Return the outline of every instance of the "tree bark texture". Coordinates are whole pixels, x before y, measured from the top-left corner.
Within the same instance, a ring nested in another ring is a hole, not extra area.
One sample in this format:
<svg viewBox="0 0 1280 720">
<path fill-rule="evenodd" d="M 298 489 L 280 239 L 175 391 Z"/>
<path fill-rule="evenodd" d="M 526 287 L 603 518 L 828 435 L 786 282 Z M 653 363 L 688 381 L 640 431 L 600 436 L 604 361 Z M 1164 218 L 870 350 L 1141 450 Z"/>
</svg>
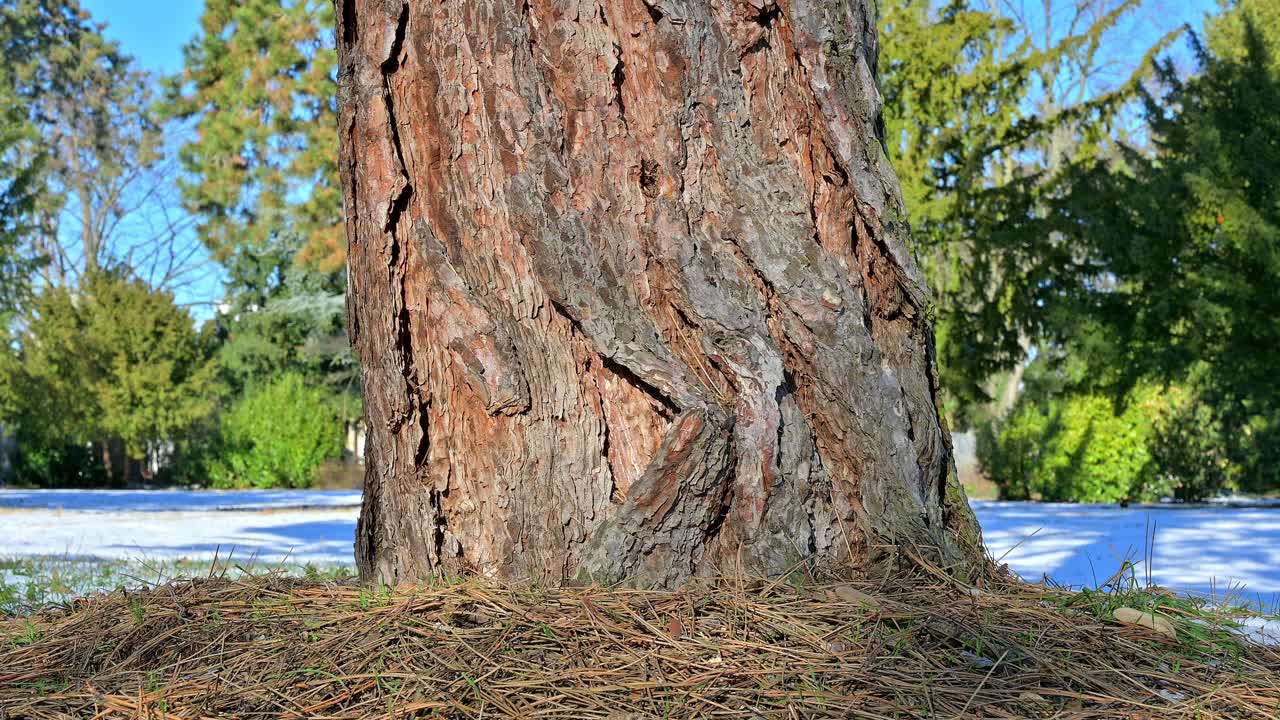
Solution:
<svg viewBox="0 0 1280 720">
<path fill-rule="evenodd" d="M 715 1 L 338 0 L 341 162 L 349 252 L 349 330 L 360 355 L 369 432 L 364 504 L 357 533 L 356 556 L 364 578 L 394 583 L 454 570 L 556 582 L 578 577 L 669 587 L 695 576 L 740 571 L 781 574 L 802 561 L 868 563 L 908 545 L 948 567 L 973 566 L 983 557 L 977 526 L 954 477 L 948 433 L 940 419 L 927 290 L 909 253 L 898 185 L 882 148 L 872 0 Z"/>
</svg>

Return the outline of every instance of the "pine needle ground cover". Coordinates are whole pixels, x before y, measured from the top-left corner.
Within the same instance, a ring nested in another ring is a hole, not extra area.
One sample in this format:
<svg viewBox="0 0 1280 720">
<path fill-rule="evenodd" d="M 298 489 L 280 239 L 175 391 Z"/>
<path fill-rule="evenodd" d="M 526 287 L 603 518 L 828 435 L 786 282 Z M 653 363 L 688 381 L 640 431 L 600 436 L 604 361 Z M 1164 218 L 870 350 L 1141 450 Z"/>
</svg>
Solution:
<svg viewBox="0 0 1280 720">
<path fill-rule="evenodd" d="M 676 592 L 502 586 L 475 579 L 378 590 L 343 581 L 321 581 L 275 576 L 181 580 L 138 592 L 105 593 L 0 622 L 0 718 L 406 718 L 810 718 L 1280 718 L 1280 649 L 1239 640 L 1224 615 L 1156 591 L 1068 592 L 1002 580 L 972 589 L 920 572 L 878 581 L 817 581 L 796 575 L 782 581 L 723 580 Z M 1126 607 L 1159 621 L 1122 623 Z"/>
</svg>

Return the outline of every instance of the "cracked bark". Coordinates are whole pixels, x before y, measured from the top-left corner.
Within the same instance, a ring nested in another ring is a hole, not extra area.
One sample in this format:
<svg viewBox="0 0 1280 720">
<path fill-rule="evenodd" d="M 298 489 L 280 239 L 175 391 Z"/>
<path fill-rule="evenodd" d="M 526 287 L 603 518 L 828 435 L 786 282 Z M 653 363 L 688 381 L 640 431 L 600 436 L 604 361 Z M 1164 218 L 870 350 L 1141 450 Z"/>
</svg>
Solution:
<svg viewBox="0 0 1280 720">
<path fill-rule="evenodd" d="M 559 582 L 577 576 L 661 587 L 724 571 L 782 573 L 799 562 L 873 564 L 907 547 L 958 572 L 982 564 L 979 531 L 953 475 L 949 436 L 939 416 L 927 290 L 908 252 L 898 185 L 883 155 L 875 76 L 876 42 L 869 0 L 809 0 L 690 3 L 620 0 L 598 2 L 341 0 L 339 16 L 341 154 L 349 254 L 351 336 L 362 358 L 369 437 L 365 494 L 355 552 L 364 578 L 392 583 L 460 570 Z"/>
</svg>

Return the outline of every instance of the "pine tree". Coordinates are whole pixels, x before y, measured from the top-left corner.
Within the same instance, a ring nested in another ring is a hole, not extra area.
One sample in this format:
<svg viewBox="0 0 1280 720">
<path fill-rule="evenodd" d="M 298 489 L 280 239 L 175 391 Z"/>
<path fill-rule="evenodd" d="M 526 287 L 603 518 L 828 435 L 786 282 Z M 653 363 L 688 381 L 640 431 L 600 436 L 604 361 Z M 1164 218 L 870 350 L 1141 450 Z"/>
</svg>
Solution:
<svg viewBox="0 0 1280 720">
<path fill-rule="evenodd" d="M 339 24 L 342 174 L 350 255 L 350 329 L 361 360 L 370 438 L 356 553 L 363 577 L 393 584 L 459 570 L 556 582 L 574 577 L 672 587 L 694 576 L 743 571 L 783 574 L 802 563 L 875 565 L 920 554 L 959 576 L 984 569 L 978 526 L 954 478 L 947 427 L 939 418 L 928 291 L 908 249 L 904 208 L 882 141 L 874 0 L 778 4 L 756 12 L 729 3 L 605 2 L 582 13 L 554 3 L 344 2 Z"/>
<path fill-rule="evenodd" d="M 1068 31 L 1056 31 L 1042 18 L 1044 37 L 1036 37 L 1025 18 L 1015 19 L 956 0 L 938 7 L 924 0 L 891 0 L 882 7 L 886 140 L 907 200 L 917 255 L 935 293 L 939 359 L 944 388 L 953 400 L 952 419 L 963 425 L 993 396 L 995 375 L 1010 370 L 1014 376 L 1002 384 L 1014 392 L 1031 346 L 1046 339 L 1062 277 L 1073 277 L 1081 260 L 1055 231 L 1048 201 L 1060 190 L 1061 173 L 1073 163 L 1113 152 L 1110 132 L 1149 71 L 1147 59 L 1172 38 L 1166 37 L 1143 55 L 1132 58 L 1132 74 L 1109 87 L 1092 87 L 1092 70 L 1100 61 L 1097 53 L 1111 31 L 1139 6 L 1137 0 L 1103 0 L 1072 5 Z M 1007 391 L 996 402 L 1006 410 L 1013 402 Z M 1054 3 L 1045 3 L 1045 13 L 1061 18 Z"/>
<path fill-rule="evenodd" d="M 1185 386 L 1193 398 L 1183 408 L 1185 416 L 1166 429 L 1164 460 L 1169 471 L 1204 493 L 1224 484 L 1261 490 L 1280 486 L 1280 393 L 1274 380 L 1280 372 L 1275 349 L 1280 346 L 1280 171 L 1280 74 L 1277 69 L 1280 35 L 1267 33 L 1256 5 L 1244 2 L 1211 26 L 1208 47 L 1192 42 L 1200 61 L 1199 74 L 1183 80 L 1170 60 L 1157 65 L 1162 95 L 1146 97 L 1146 121 L 1154 153 L 1128 147 L 1123 165 L 1096 163 L 1078 172 L 1060 203 L 1061 230 L 1088 255 L 1097 272 L 1081 275 L 1072 289 L 1071 322 L 1059 330 L 1064 343 L 1078 343 L 1081 337 L 1105 338 L 1090 355 L 1093 382 L 1120 395 L 1143 378 Z M 1223 30 L 1238 27 L 1238 37 Z"/>
<path fill-rule="evenodd" d="M 299 261 L 329 272 L 338 271 L 346 260 L 337 169 L 336 60 L 332 37 L 333 9 L 330 0 L 207 0 L 200 22 L 200 35 L 185 49 L 186 68 L 182 76 L 170 81 L 168 114 L 180 118 L 194 118 L 196 137 L 181 150 L 182 164 L 193 179 L 182 186 L 187 209 L 199 217 L 198 231 L 206 244 L 224 261 L 241 246 L 261 251 L 278 240 L 300 248 Z"/>
</svg>

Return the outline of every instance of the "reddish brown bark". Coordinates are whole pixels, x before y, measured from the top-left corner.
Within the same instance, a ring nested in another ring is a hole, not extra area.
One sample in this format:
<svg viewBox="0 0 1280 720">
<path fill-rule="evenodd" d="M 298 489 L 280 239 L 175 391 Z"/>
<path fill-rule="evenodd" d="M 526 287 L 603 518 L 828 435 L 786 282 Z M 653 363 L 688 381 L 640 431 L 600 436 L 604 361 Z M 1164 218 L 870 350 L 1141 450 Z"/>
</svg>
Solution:
<svg viewBox="0 0 1280 720">
<path fill-rule="evenodd" d="M 875 84 L 876 43 L 870 0 L 801 0 L 773 3 L 603 0 L 597 3 L 402 0 L 339 0 L 340 115 L 349 258 L 350 332 L 361 357 L 369 433 L 365 500 L 356 554 L 364 577 L 393 583 L 450 568 L 558 581 L 577 575 L 669 586 L 696 575 L 737 570 L 780 573 L 802 560 L 864 562 L 905 543 L 945 563 L 975 562 L 981 552 L 975 523 L 951 470 L 949 436 L 940 421 L 926 289 L 908 252 L 898 186 L 882 152 Z"/>
</svg>

